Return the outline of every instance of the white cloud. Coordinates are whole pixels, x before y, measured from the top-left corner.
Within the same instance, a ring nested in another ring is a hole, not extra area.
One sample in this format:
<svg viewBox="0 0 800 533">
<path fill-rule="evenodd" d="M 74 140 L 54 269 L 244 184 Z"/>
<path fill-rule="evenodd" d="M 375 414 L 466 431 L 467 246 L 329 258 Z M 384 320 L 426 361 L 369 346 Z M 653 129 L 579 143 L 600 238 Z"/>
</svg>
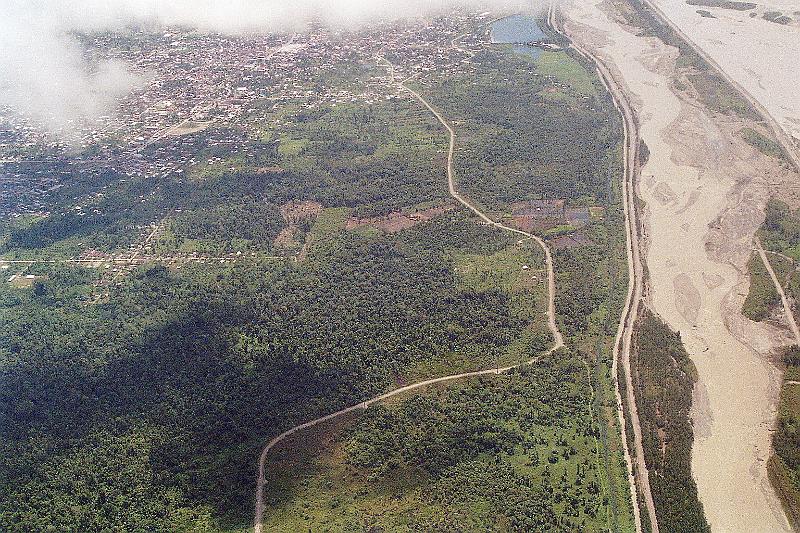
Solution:
<svg viewBox="0 0 800 533">
<path fill-rule="evenodd" d="M 209 31 L 233 34 L 256 32 L 280 32 L 298 30 L 312 20 L 319 20 L 334 25 L 357 26 L 379 19 L 393 19 L 419 16 L 457 5 L 479 8 L 488 4 L 520 7 L 531 3 L 517 0 L 343 0 L 0 0 L 5 6 L 0 22 L 0 101 L 37 118 L 54 130 L 68 130 L 71 124 L 108 113 L 115 101 L 143 83 L 144 79 L 119 62 L 112 61 L 90 65 L 73 33 L 121 29 L 130 24 L 183 25 Z"/>
</svg>

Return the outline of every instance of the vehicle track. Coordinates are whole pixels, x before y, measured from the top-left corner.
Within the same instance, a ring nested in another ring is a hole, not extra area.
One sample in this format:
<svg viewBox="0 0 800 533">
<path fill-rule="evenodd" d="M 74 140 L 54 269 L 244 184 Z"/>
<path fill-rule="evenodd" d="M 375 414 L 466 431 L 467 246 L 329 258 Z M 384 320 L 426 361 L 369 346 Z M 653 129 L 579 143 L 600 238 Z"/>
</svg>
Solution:
<svg viewBox="0 0 800 533">
<path fill-rule="evenodd" d="M 612 357 L 612 372 L 615 384 L 615 393 L 624 455 L 628 468 L 628 481 L 631 493 L 631 500 L 636 532 L 642 533 L 642 526 L 637 494 L 641 494 L 646 507 L 652 532 L 658 533 L 658 522 L 649 481 L 649 473 L 644 456 L 641 429 L 632 378 L 630 359 L 632 337 L 642 298 L 644 270 L 640 255 L 639 231 L 636 207 L 635 178 L 638 171 L 637 165 L 639 142 L 638 124 L 627 98 L 609 70 L 600 59 L 567 36 L 556 20 L 554 7 L 551 3 L 548 15 L 548 23 L 553 30 L 568 38 L 576 52 L 595 65 L 599 79 L 611 96 L 624 124 L 623 161 L 624 166 L 622 184 L 624 217 L 626 232 L 626 246 L 629 284 L 625 303 L 616 334 Z M 617 367 L 621 361 L 625 374 L 625 394 L 633 435 L 635 458 L 631 456 L 627 440 L 627 432 Z M 638 483 L 633 471 L 634 458 Z"/>
<path fill-rule="evenodd" d="M 755 242 L 757 250 L 764 265 L 768 272 L 777 292 L 781 299 L 787 321 L 795 339 L 795 343 L 800 345 L 800 330 L 795 319 L 789 302 L 782 285 L 778 279 L 767 257 L 764 249 L 758 237 L 756 237 Z"/>
<path fill-rule="evenodd" d="M 273 447 L 294 433 L 339 417 L 359 409 L 365 409 L 375 403 L 405 392 L 438 383 L 478 376 L 504 373 L 512 369 L 528 365 L 537 362 L 535 358 L 529 361 L 510 366 L 456 374 L 431 379 L 405 386 L 291 428 L 269 441 L 260 454 L 258 464 L 254 526 L 254 533 L 263 533 L 264 489 L 266 484 L 265 473 L 266 458 Z M 449 143 L 447 165 L 448 188 L 450 195 L 486 223 L 499 229 L 521 235 L 534 240 L 544 251 L 548 278 L 548 304 L 547 308 L 548 326 L 555 341 L 547 354 L 564 346 L 564 340 L 555 320 L 555 282 L 552 257 L 549 247 L 539 236 L 495 222 L 457 191 L 453 168 L 453 161 L 455 146 L 455 133 L 452 127 L 430 103 L 418 93 L 405 84 L 409 78 L 403 81 L 397 82 L 399 87 L 406 91 L 426 107 L 446 129 L 449 135 Z M 388 65 L 392 81 L 394 82 L 394 66 L 384 58 L 380 58 Z"/>
</svg>

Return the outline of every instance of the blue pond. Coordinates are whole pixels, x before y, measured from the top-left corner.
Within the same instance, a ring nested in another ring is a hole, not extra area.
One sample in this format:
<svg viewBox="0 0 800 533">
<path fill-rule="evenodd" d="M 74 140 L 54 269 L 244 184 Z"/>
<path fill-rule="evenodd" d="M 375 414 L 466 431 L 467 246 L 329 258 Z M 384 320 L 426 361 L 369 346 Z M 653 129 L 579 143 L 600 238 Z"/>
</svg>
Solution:
<svg viewBox="0 0 800 533">
<path fill-rule="evenodd" d="M 495 21 L 491 27 L 491 42 L 501 44 L 512 44 L 515 52 L 530 56 L 536 59 L 543 51 L 537 47 L 526 45 L 525 43 L 533 42 L 545 39 L 547 36 L 542 31 L 534 18 L 530 16 L 517 14 Z"/>
</svg>

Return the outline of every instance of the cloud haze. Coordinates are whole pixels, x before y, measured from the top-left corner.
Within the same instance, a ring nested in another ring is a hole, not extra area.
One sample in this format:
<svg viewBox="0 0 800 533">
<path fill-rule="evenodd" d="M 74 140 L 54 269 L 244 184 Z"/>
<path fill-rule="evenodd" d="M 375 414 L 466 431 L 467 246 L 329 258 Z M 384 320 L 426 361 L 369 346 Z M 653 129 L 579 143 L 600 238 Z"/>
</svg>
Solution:
<svg viewBox="0 0 800 533">
<path fill-rule="evenodd" d="M 495 7 L 521 7 L 533 4 L 518 0 L 192 0 L 2 0 L 4 11 L 0 21 L 0 104 L 6 104 L 41 121 L 51 130 L 69 130 L 71 124 L 107 113 L 118 99 L 144 83 L 144 78 L 116 60 L 90 64 L 73 33 L 121 29 L 131 25 L 184 25 L 204 31 L 232 34 L 295 31 L 301 29 L 313 20 L 338 26 L 355 27 L 374 21 L 419 16 L 455 6 L 484 8 L 489 4 Z"/>
</svg>

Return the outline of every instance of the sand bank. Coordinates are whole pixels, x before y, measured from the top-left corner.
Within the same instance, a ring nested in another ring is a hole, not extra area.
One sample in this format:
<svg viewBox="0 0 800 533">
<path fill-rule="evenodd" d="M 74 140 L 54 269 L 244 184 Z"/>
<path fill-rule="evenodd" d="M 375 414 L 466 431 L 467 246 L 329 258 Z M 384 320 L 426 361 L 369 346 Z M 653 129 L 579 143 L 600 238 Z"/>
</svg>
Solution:
<svg viewBox="0 0 800 533">
<path fill-rule="evenodd" d="M 768 359 L 770 351 L 782 342 L 776 330 L 744 320 L 739 313 L 747 285 L 744 266 L 751 253 L 752 236 L 762 220 L 769 189 L 764 176 L 776 172 L 773 163 L 746 146 L 737 135 L 736 119 L 713 117 L 684 94 L 681 98 L 672 88 L 677 52 L 655 38 L 641 37 L 607 14 L 600 0 L 575 0 L 565 10 L 573 37 L 586 40 L 611 67 L 629 95 L 640 120 L 642 137 L 651 154 L 642 171 L 638 190 L 646 205 L 644 212 L 646 249 L 644 253 L 649 270 L 647 304 L 680 334 L 699 372 L 693 412 L 696 435 L 691 464 L 705 510 L 714 532 L 790 531 L 788 524 L 767 478 L 766 468 L 780 376 Z"/>
</svg>

